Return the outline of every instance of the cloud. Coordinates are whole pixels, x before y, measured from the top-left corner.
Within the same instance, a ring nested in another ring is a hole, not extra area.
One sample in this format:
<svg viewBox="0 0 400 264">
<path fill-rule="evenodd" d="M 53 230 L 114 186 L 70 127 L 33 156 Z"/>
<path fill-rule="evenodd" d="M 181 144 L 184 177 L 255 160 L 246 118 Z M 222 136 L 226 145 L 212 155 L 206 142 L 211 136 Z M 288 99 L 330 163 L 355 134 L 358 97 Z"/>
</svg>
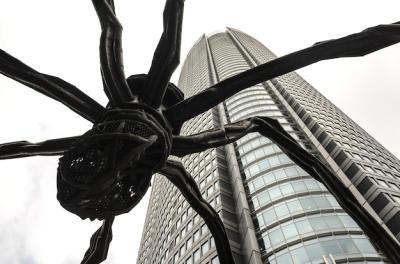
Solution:
<svg viewBox="0 0 400 264">
<path fill-rule="evenodd" d="M 51 264 L 58 263 L 66 264 L 73 263 L 79 263 L 88 247 L 91 235 L 102 224 L 98 221 L 83 221 L 78 217 L 64 210 L 59 204 L 56 198 L 56 176 L 57 158 L 36 157 L 32 158 L 0 162 L 0 170 L 3 175 L 3 179 L 7 178 L 7 184 L 0 184 L 0 207 L 3 211 L 0 215 L 0 263 L 14 264 L 29 263 Z M 139 246 L 146 208 L 150 192 L 148 192 L 142 202 L 128 214 L 117 217 L 113 226 L 114 238 L 111 244 L 108 263 L 123 263 L 127 259 L 136 259 L 136 250 Z"/>
</svg>

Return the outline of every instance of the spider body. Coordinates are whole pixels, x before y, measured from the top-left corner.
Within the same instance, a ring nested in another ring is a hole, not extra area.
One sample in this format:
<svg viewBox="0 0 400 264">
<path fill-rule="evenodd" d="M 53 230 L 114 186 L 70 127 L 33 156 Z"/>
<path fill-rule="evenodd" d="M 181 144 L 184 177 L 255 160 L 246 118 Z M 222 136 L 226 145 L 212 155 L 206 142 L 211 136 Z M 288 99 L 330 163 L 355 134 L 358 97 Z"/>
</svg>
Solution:
<svg viewBox="0 0 400 264">
<path fill-rule="evenodd" d="M 22 141 L 0 144 L 0 159 L 18 158 L 37 155 L 61 155 L 57 172 L 57 197 L 63 207 L 82 218 L 99 219 L 104 223 L 92 236 L 89 247 L 81 263 L 96 264 L 106 259 L 112 235 L 111 227 L 115 216 L 129 212 L 142 198 L 148 189 L 153 173 L 160 173 L 179 189 L 190 205 L 204 220 L 213 236 L 221 264 L 233 264 L 235 261 L 223 223 L 214 208 L 204 200 L 195 180 L 178 161 L 167 159 L 171 155 L 179 157 L 232 143 L 249 133 L 257 132 L 273 141 L 290 158 L 316 179 L 323 183 L 336 198 L 344 210 L 357 221 L 367 235 L 378 244 L 392 263 L 400 263 L 400 245 L 359 203 L 344 183 L 316 158 L 300 146 L 282 127 L 277 120 L 266 117 L 253 117 L 196 134 L 187 136 L 178 135 L 184 122 L 210 109 L 241 90 L 319 61 L 341 57 L 361 56 L 400 42 L 400 22 L 370 28 L 362 32 L 338 39 L 320 42 L 310 47 L 268 62 L 222 81 L 185 100 L 181 91 L 169 81 L 179 63 L 181 31 L 184 0 L 167 0 L 164 12 L 164 30 L 157 48 L 148 74 L 139 74 L 125 78 L 123 67 L 121 42 L 122 28 L 116 17 L 113 0 L 92 0 L 101 24 L 100 51 L 101 74 L 105 92 L 110 101 L 105 108 L 76 87 L 57 77 L 38 72 L 0 49 L 0 73 L 62 103 L 81 116 L 93 123 L 93 127 L 81 136 L 54 139 L 36 143 Z"/>
<path fill-rule="evenodd" d="M 170 122 L 164 117 L 162 109 L 165 109 L 183 100 L 183 94 L 174 84 L 169 83 L 162 103 L 159 109 L 151 107 L 142 102 L 130 102 L 118 107 L 108 106 L 106 111 L 93 126 L 93 128 L 86 132 L 76 144 L 60 158 L 57 179 L 58 199 L 64 208 L 84 219 L 89 218 L 103 220 L 129 211 L 142 199 L 149 187 L 152 175 L 158 170 L 164 166 L 171 151 L 172 137 L 173 132 Z M 127 80 L 130 90 L 140 99 L 146 82 L 147 74 L 131 75 Z M 179 127 L 175 129 L 175 133 L 179 133 Z M 143 147 L 138 156 L 138 148 Z M 150 143 L 144 146 L 140 145 L 146 142 Z"/>
<path fill-rule="evenodd" d="M 136 103 L 129 103 L 120 108 L 111 108 L 107 110 L 101 120 L 97 123 L 78 140 L 75 145 L 60 158 L 57 176 L 58 198 L 62 206 L 69 211 L 76 214 L 82 218 L 86 218 L 103 220 L 120 214 L 129 212 L 142 198 L 150 185 L 150 181 L 153 174 L 164 166 L 171 151 L 172 137 L 172 131 L 168 121 L 163 117 L 162 112 L 142 104 Z"/>
</svg>

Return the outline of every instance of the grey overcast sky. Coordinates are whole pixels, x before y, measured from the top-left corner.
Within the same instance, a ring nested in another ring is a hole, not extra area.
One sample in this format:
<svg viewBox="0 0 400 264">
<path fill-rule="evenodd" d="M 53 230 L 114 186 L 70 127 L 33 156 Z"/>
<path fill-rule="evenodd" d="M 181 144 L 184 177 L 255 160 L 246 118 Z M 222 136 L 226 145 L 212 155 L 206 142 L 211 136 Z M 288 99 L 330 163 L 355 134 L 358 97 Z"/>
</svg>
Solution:
<svg viewBox="0 0 400 264">
<path fill-rule="evenodd" d="M 396 0 L 338 0 L 332 1 L 310 0 L 299 1 L 281 0 L 187 0 L 184 19 L 182 51 L 182 63 L 191 46 L 202 34 L 222 30 L 227 26 L 241 30 L 258 39 L 279 56 L 309 46 L 318 41 L 340 37 L 374 25 L 399 21 L 400 2 Z M 56 177 L 57 157 L 34 157 L 25 159 L 0 161 L 0 263 L 50 264 L 59 263 L 67 264 L 79 262 L 88 246 L 90 235 L 100 226 L 98 222 L 83 221 L 62 209 L 56 199 Z M 103 93 L 99 69 L 98 45 L 100 26 L 90 1 L 74 0 L 65 1 L 53 0 L 1 0 L 0 19 L 0 47 L 39 71 L 58 76 L 77 86 L 102 104 L 107 102 Z M 363 58 L 343 59 L 319 63 L 299 71 L 302 76 L 365 129 L 395 155 L 400 157 L 400 125 L 397 117 L 400 112 L 400 77 L 398 73 L 400 57 L 400 45 L 396 45 Z M 0 143 L 25 139 L 34 142 L 47 139 L 81 134 L 90 128 L 90 124 L 60 104 L 0 75 Z M 126 0 L 115 0 L 118 17 L 124 26 L 123 43 L 126 75 L 147 72 L 162 29 L 163 0 L 130 1 Z M 150 191 L 142 202 L 128 214 L 118 217 L 114 225 L 114 237 L 106 263 L 135 263 Z M 178 74 L 174 74 L 173 81 L 177 81 Z"/>
</svg>

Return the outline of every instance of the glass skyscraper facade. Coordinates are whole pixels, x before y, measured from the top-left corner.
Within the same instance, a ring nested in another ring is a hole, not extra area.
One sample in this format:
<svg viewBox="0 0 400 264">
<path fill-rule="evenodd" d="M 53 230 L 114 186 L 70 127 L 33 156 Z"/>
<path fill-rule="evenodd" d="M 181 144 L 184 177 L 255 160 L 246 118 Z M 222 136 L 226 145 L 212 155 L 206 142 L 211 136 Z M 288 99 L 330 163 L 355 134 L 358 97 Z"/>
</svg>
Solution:
<svg viewBox="0 0 400 264">
<path fill-rule="evenodd" d="M 183 157 L 182 162 L 195 179 L 204 197 L 218 212 L 226 228 L 236 262 L 249 264 L 258 263 L 284 264 L 289 263 L 386 263 L 386 259 L 359 227 L 344 211 L 324 186 L 311 177 L 291 160 L 273 142 L 253 132 L 233 144 Z M 296 73 L 290 73 L 273 80 L 251 87 L 233 96 L 220 105 L 185 123 L 182 129 L 183 134 L 188 135 L 254 116 L 268 116 L 277 119 L 288 132 L 304 147 L 324 161 L 346 184 L 359 201 L 386 230 L 398 239 L 400 238 L 400 179 L 400 162 L 361 128 Z M 141 264 L 156 263 L 181 264 L 206 263 L 219 264 L 213 240 L 204 222 L 188 205 L 178 190 L 162 176 L 156 176 L 154 182 L 137 262 Z M 191 50 L 184 63 L 178 85 L 187 97 L 193 95 L 215 83 L 262 63 L 274 59 L 275 55 L 255 39 L 240 31 L 229 28 L 224 32 L 201 37 Z"/>
</svg>

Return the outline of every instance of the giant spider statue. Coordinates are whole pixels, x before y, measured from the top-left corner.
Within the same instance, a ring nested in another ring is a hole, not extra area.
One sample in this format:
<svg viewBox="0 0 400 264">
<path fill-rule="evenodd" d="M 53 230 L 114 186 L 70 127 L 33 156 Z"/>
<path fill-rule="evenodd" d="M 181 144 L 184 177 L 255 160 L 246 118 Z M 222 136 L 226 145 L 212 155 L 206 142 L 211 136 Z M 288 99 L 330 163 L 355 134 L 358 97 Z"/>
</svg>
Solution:
<svg viewBox="0 0 400 264">
<path fill-rule="evenodd" d="M 0 144 L 0 159 L 18 158 L 36 155 L 61 155 L 57 172 L 57 199 L 64 208 L 82 218 L 103 220 L 103 224 L 93 235 L 82 263 L 99 263 L 105 260 L 112 237 L 111 227 L 115 216 L 129 212 L 142 198 L 149 188 L 152 174 L 159 173 L 167 177 L 182 193 L 192 207 L 204 219 L 214 238 L 221 264 L 235 263 L 224 227 L 217 213 L 202 197 L 196 183 L 180 162 L 169 160 L 169 155 L 181 156 L 232 143 L 248 133 L 257 132 L 273 141 L 294 161 L 316 179 L 323 183 L 338 200 L 341 205 L 358 223 L 369 237 L 378 244 L 388 258 L 395 263 L 400 263 L 400 247 L 398 242 L 379 225 L 357 201 L 343 183 L 324 165 L 300 146 L 280 125 L 276 120 L 266 117 L 254 117 L 194 135 L 180 137 L 179 133 L 182 123 L 215 106 L 239 91 L 259 83 L 322 60 L 340 57 L 361 56 L 391 45 L 400 41 L 400 23 L 377 26 L 343 38 L 318 43 L 311 47 L 290 54 L 253 68 L 223 81 L 185 100 L 181 91 L 169 81 L 179 62 L 184 0 L 167 0 L 164 13 L 164 31 L 157 47 L 149 73 L 136 75 L 125 78 L 122 59 L 121 39 L 122 27 L 116 17 L 113 0 L 92 0 L 101 24 L 100 52 L 101 70 L 105 93 L 109 100 L 108 106 L 103 107 L 76 87 L 59 78 L 38 72 L 0 49 L 0 73 L 60 102 L 93 123 L 93 127 L 83 135 L 49 140 L 38 143 L 23 141 Z"/>
</svg>

